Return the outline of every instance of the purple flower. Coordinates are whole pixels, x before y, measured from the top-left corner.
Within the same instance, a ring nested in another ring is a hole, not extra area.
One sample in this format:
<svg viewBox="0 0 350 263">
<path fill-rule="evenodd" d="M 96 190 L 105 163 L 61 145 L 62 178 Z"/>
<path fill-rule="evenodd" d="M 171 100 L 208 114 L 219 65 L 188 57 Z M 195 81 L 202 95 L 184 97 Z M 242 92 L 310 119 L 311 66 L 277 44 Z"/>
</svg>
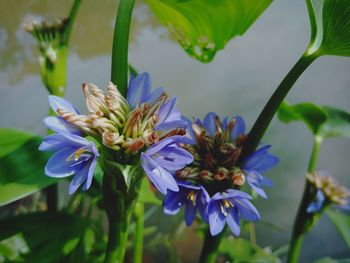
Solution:
<svg viewBox="0 0 350 263">
<path fill-rule="evenodd" d="M 169 190 L 165 199 L 163 203 L 164 209 L 164 213 L 171 215 L 177 214 L 180 210 L 182 206 L 185 206 L 185 221 L 188 226 L 192 224 L 198 210 L 203 220 L 207 222 L 206 208 L 208 203 L 210 199 L 209 195 L 203 186 L 197 186 L 187 182 L 179 182 L 178 184 L 179 188 L 178 192 L 171 191 Z"/>
<path fill-rule="evenodd" d="M 318 189 L 316 195 L 316 199 L 313 203 L 312 201 L 307 208 L 307 213 L 314 213 L 318 212 L 322 209 L 325 199 L 326 199 L 325 196 L 322 191 Z"/>
<path fill-rule="evenodd" d="M 255 221 L 259 220 L 260 216 L 258 212 L 249 200 L 253 198 L 242 191 L 230 189 L 223 193 L 216 193 L 211 199 L 208 205 L 207 211 L 209 222 L 209 226 L 211 235 L 214 236 L 220 233 L 223 229 L 226 222 L 229 227 L 234 235 L 238 236 L 240 232 L 239 216 L 246 220 Z"/>
<path fill-rule="evenodd" d="M 66 133 L 60 133 L 47 136 L 41 144 L 38 150 L 45 151 L 51 151 L 55 152 L 48 161 L 45 168 L 45 174 L 50 177 L 61 178 L 70 176 L 74 174 L 75 175 L 69 187 L 69 194 L 73 194 L 78 188 L 78 187 L 84 183 L 83 190 L 86 190 L 90 187 L 94 173 L 95 168 L 99 154 L 97 149 L 94 143 L 80 136 Z"/>
<path fill-rule="evenodd" d="M 178 142 L 181 138 L 181 136 L 172 136 L 164 139 L 154 144 L 143 153 L 141 155 L 141 162 L 142 166 L 148 177 L 155 186 L 161 193 L 166 194 L 168 189 L 174 191 L 178 191 L 179 189 L 177 183 L 174 178 L 173 173 L 176 171 L 181 169 L 193 161 L 193 156 L 188 152 L 177 145 Z"/>
<path fill-rule="evenodd" d="M 133 78 L 130 79 L 130 81 L 127 93 L 127 101 L 128 103 L 133 109 L 145 102 L 152 104 L 157 101 L 157 100 L 164 92 L 163 88 L 158 88 L 152 92 L 151 91 L 151 79 L 148 73 L 142 73 L 137 76 Z"/>
<path fill-rule="evenodd" d="M 156 124 L 154 128 L 156 130 L 168 130 L 172 129 L 185 127 L 185 124 L 182 119 L 180 111 L 175 107 L 176 102 L 176 98 L 172 98 L 161 106 L 159 109 L 157 113 L 159 117 L 159 121 Z"/>
<path fill-rule="evenodd" d="M 73 134 L 80 135 L 82 134 L 81 130 L 76 126 L 68 122 L 61 117 L 59 116 L 49 116 L 51 117 L 46 117 L 44 120 L 45 125 L 50 129 L 56 132 L 61 133 L 69 133 Z M 62 109 L 66 112 L 70 112 L 75 114 L 79 114 L 78 110 L 70 103 L 66 100 L 62 98 L 53 95 L 49 95 L 49 103 L 53 111 L 54 111 L 56 114 L 58 109 Z"/>
<path fill-rule="evenodd" d="M 272 181 L 268 178 L 262 175 L 262 173 L 272 168 L 278 163 L 279 159 L 267 151 L 272 147 L 268 145 L 261 148 L 253 153 L 244 160 L 243 165 L 243 170 L 247 178 L 248 183 L 257 194 L 264 198 L 268 198 L 266 194 L 262 187 L 268 187 L 272 186 Z"/>
</svg>

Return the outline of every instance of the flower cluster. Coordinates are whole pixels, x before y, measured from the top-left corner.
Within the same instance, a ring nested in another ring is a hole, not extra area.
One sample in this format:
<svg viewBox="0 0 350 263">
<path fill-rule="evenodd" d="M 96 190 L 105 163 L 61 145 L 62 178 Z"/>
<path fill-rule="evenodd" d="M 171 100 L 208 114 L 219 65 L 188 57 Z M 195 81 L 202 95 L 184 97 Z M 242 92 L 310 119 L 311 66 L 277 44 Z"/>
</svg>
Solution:
<svg viewBox="0 0 350 263">
<path fill-rule="evenodd" d="M 99 155 L 98 148 L 104 152 L 108 152 L 113 157 L 113 161 L 124 164 L 133 164 L 141 158 L 141 164 L 149 178 L 159 191 L 166 195 L 167 190 L 178 191 L 179 189 L 173 175 L 175 171 L 181 169 L 193 161 L 192 155 L 178 145 L 186 131 L 180 113 L 175 106 L 176 98 L 169 98 L 161 87 L 151 93 L 151 82 L 148 73 L 143 73 L 130 81 L 127 97 L 122 96 L 115 85 L 109 83 L 106 94 L 93 84 L 83 84 L 83 89 L 89 114 L 84 116 L 72 105 L 64 99 L 54 96 L 49 97 L 50 106 L 58 116 L 47 117 L 44 121 L 47 127 L 56 133 L 45 138 L 39 150 L 56 152 L 48 162 L 45 169 L 46 175 L 53 177 L 65 177 L 75 174 L 70 186 L 70 193 L 75 192 L 79 186 L 85 182 L 83 190 L 88 189 L 91 184 L 95 166 Z M 92 140 L 82 137 L 87 134 L 98 142 L 98 147 Z"/>
<path fill-rule="evenodd" d="M 346 210 L 350 210 L 350 191 L 346 188 L 340 185 L 335 179 L 335 178 L 325 172 L 318 172 L 318 171 L 311 174 L 307 174 L 307 179 L 316 190 L 315 200 L 308 205 L 307 212 L 310 213 L 316 213 L 320 211 L 328 205 L 335 205 L 339 208 Z"/>
<path fill-rule="evenodd" d="M 198 210 L 204 222 L 209 224 L 211 235 L 218 235 L 223 229 L 226 222 L 235 236 L 240 234 L 239 218 L 255 221 L 261 217 L 250 201 L 252 197 L 239 189 L 247 183 L 255 192 L 263 198 L 267 198 L 263 187 L 272 185 L 271 181 L 262 174 L 277 164 L 278 158 L 268 152 L 270 146 L 263 146 L 239 163 L 238 162 L 246 136 L 245 131 L 245 123 L 240 116 L 221 119 L 214 113 L 208 113 L 203 121 L 197 119 L 193 122 L 183 117 L 183 120 L 187 122 L 187 135 L 182 141 L 182 147 L 190 152 L 194 157 L 194 161 L 184 168 L 177 171 L 176 176 L 180 190 L 176 192 L 169 191 L 164 201 L 164 213 L 169 214 L 176 214 L 182 206 L 186 206 L 185 219 L 187 225 L 191 225 Z"/>
<path fill-rule="evenodd" d="M 44 21 L 40 22 L 36 21 L 32 21 L 24 23 L 24 28 L 27 32 L 31 33 L 38 43 L 40 51 L 42 55 L 40 63 L 43 63 L 45 59 L 52 64 L 55 64 L 57 60 L 57 50 L 64 42 L 64 34 L 66 30 L 68 23 L 68 19 L 60 19 L 55 22 L 48 23 Z"/>
</svg>

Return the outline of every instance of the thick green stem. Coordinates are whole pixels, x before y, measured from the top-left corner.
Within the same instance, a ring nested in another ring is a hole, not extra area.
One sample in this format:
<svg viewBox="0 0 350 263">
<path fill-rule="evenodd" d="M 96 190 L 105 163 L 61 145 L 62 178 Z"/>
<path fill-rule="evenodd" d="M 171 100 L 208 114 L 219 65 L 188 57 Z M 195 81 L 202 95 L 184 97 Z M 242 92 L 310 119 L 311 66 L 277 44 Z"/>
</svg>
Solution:
<svg viewBox="0 0 350 263">
<path fill-rule="evenodd" d="M 134 237 L 134 263 L 142 263 L 143 247 L 143 238 L 144 218 L 144 204 L 141 202 L 137 202 L 135 206 L 134 213 L 136 221 L 136 225 Z"/>
<path fill-rule="evenodd" d="M 112 55 L 111 80 L 114 84 L 116 84 L 119 90 L 124 97 L 126 96 L 127 90 L 128 62 L 128 51 L 129 35 L 131 18 L 135 0 L 120 0 L 115 26 L 114 33 Z"/>
<path fill-rule="evenodd" d="M 224 230 L 219 234 L 215 236 L 212 236 L 209 229 L 208 229 L 205 237 L 203 246 L 201 252 L 199 263 L 214 263 L 217 255 L 217 251 L 221 241 L 224 235 Z"/>
<path fill-rule="evenodd" d="M 130 213 L 127 208 L 125 204 L 125 194 L 124 189 L 117 188 L 119 185 L 117 181 L 121 175 L 117 173 L 113 173 L 113 169 L 108 170 L 104 170 L 103 185 L 103 195 L 104 203 L 108 219 L 109 228 L 108 233 L 108 241 L 104 263 L 108 263 L 123 262 L 124 256 L 125 255 L 128 230 L 130 219 Z"/>
<path fill-rule="evenodd" d="M 307 212 L 307 208 L 313 198 L 315 194 L 314 190 L 308 180 L 306 180 L 303 194 L 302 198 L 294 223 L 291 240 L 288 253 L 287 260 L 288 263 L 297 263 L 302 245 L 305 233 L 309 230 L 309 227 L 312 223 L 312 216 Z M 322 138 L 315 136 L 312 152 L 310 157 L 308 169 L 308 173 L 313 173 L 315 170 L 319 152 L 320 146 L 322 142 Z"/>
<path fill-rule="evenodd" d="M 142 178 L 144 173 L 140 173 L 140 169 L 139 165 L 135 164 L 129 169 L 127 169 L 114 161 L 109 161 L 105 158 L 102 164 L 102 168 L 104 172 L 103 183 L 103 196 L 104 204 L 108 219 L 109 226 L 108 235 L 108 242 L 104 262 L 107 263 L 124 262 L 124 258 L 126 250 L 130 221 L 138 196 Z M 131 179 L 132 177 L 129 187 L 125 184 L 125 180 L 123 175 L 127 170 Z"/>
<path fill-rule="evenodd" d="M 277 111 L 279 107 L 297 80 L 308 67 L 318 56 L 312 55 L 308 55 L 304 54 L 289 72 L 277 88 L 266 104 L 252 128 L 248 135 L 246 142 L 239 160 L 241 162 L 250 154 L 256 149 L 259 144 L 273 117 Z"/>
</svg>

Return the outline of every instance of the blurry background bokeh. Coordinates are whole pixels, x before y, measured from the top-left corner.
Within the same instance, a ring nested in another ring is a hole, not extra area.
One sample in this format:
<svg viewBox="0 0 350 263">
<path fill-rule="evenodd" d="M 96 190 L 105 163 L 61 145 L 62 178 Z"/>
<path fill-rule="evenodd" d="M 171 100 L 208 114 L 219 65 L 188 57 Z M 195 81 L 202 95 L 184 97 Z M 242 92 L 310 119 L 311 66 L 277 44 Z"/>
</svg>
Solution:
<svg viewBox="0 0 350 263">
<path fill-rule="evenodd" d="M 218 52 L 213 62 L 209 64 L 202 64 L 189 57 L 175 41 L 171 40 L 166 29 L 157 22 L 145 4 L 140 0 L 135 7 L 130 50 L 130 63 L 140 72 L 147 71 L 151 74 L 154 86 L 164 86 L 170 94 L 178 97 L 178 106 L 185 115 L 203 117 L 206 112 L 214 111 L 220 115 L 242 115 L 250 128 L 266 101 L 284 76 L 303 52 L 309 40 L 309 23 L 305 0 L 275 0 L 243 37 L 236 38 L 227 45 L 225 50 Z M 47 92 L 41 82 L 34 38 L 22 29 L 23 22 L 32 18 L 62 17 L 68 14 L 72 1 L 66 0 L 0 0 L 0 126 L 18 128 L 41 134 L 46 133 L 42 120 L 48 113 Z M 276 249 L 288 243 L 293 221 L 303 188 L 305 171 L 311 148 L 312 136 L 302 123 L 281 124 L 275 118 L 263 141 L 273 145 L 272 152 L 280 157 L 280 165 L 269 174 L 276 186 L 268 190 L 269 200 L 258 200 L 256 205 L 261 212 L 263 220 L 272 223 L 274 228 L 262 222 L 257 224 L 257 243 L 262 246 L 270 245 Z M 80 8 L 73 32 L 68 63 L 68 82 L 66 95 L 72 103 L 83 109 L 84 102 L 81 89 L 82 82 L 93 82 L 103 88 L 110 79 L 111 52 L 114 20 L 117 4 L 116 0 L 84 0 Z M 320 104 L 336 106 L 350 112 L 350 59 L 338 57 L 322 57 L 308 69 L 296 84 L 288 99 L 291 103 L 310 101 Z M 325 215 L 306 238 L 301 256 L 303 262 L 309 262 L 318 258 L 329 256 L 337 258 L 350 256 L 350 252 L 332 224 Z M 349 167 L 350 143 L 347 139 L 331 139 L 324 142 L 317 168 L 330 171 L 342 184 L 350 186 Z M 175 241 L 177 254 L 186 262 L 194 262 L 200 247 L 199 241 L 193 237 L 193 229 L 185 229 Z M 160 225 L 160 231 L 169 232 L 174 230 L 170 218 L 158 210 L 156 218 L 152 222 Z"/>
</svg>

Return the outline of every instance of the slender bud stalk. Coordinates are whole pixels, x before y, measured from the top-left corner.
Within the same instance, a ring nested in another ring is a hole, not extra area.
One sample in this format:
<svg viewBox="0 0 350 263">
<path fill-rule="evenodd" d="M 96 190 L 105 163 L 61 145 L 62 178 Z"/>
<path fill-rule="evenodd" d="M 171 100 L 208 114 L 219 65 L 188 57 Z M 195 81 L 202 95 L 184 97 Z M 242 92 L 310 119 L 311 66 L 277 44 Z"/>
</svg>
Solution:
<svg viewBox="0 0 350 263">
<path fill-rule="evenodd" d="M 287 259 L 287 263 L 297 263 L 305 234 L 309 229 L 312 222 L 313 216 L 307 212 L 307 207 L 311 202 L 315 194 L 315 191 L 309 181 L 306 178 L 302 199 L 300 203 L 298 211 L 295 219 L 292 233 L 292 237 L 289 248 Z M 312 152 L 310 157 L 308 169 L 308 173 L 313 173 L 315 170 L 321 143 L 322 143 L 322 139 L 316 136 L 314 142 Z"/>
</svg>

